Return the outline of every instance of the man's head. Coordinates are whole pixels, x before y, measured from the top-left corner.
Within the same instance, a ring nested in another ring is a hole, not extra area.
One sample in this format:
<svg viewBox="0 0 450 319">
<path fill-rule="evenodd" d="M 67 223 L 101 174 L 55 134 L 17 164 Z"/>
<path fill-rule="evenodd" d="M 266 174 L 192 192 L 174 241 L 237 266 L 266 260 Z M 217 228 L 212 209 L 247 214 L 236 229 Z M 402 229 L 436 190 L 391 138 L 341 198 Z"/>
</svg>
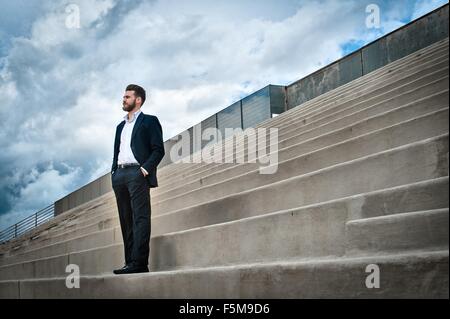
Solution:
<svg viewBox="0 0 450 319">
<path fill-rule="evenodd" d="M 131 84 L 126 87 L 125 93 L 123 97 L 123 109 L 124 111 L 129 112 L 139 108 L 144 104 L 146 98 L 146 94 L 145 90 L 141 87 L 137 85 L 133 84 Z"/>
</svg>

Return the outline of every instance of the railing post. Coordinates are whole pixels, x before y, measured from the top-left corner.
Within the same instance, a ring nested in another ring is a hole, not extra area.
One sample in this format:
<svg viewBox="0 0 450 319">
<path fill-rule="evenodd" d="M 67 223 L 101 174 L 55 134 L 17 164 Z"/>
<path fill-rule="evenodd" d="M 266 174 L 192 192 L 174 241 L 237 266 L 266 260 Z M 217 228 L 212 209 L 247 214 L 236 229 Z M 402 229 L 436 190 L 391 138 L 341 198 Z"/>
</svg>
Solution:
<svg viewBox="0 0 450 319">
<path fill-rule="evenodd" d="M 37 220 L 38 216 L 36 212 L 35 214 L 35 227 L 37 227 Z"/>
<path fill-rule="evenodd" d="M 17 237 L 17 224 L 15 224 L 15 227 L 14 238 Z"/>
</svg>

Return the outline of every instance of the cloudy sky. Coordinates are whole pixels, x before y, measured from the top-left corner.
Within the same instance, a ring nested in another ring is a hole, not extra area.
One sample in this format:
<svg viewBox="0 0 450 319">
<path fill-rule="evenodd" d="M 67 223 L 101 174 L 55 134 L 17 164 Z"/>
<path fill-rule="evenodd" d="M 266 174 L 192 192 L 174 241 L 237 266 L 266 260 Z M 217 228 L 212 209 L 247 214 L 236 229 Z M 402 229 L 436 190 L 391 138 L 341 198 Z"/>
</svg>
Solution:
<svg viewBox="0 0 450 319">
<path fill-rule="evenodd" d="M 0 0 L 0 148 L 0 230 L 24 218 L 96 178 L 108 172 L 111 166 L 114 132 L 124 113 L 121 109 L 121 99 L 125 86 L 130 83 L 141 84 L 150 94 L 143 108 L 144 113 L 158 115 L 163 127 L 165 140 L 245 96 L 269 84 L 286 85 L 351 52 L 363 45 L 446 3 L 438 0 L 402 0 L 396 1 L 348 0 L 264 0 L 187 1 L 91 0 L 56 1 L 52 0 Z M 366 6 L 373 3 L 379 5 L 381 16 L 380 28 L 366 28 Z M 79 29 L 75 16 L 79 12 Z"/>
</svg>

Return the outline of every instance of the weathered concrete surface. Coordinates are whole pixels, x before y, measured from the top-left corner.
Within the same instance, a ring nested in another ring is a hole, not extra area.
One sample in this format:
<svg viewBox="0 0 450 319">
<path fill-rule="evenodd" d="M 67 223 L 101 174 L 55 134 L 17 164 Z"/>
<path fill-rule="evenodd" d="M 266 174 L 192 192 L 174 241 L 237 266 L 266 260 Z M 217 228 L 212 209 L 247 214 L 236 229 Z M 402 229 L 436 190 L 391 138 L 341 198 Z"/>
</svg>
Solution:
<svg viewBox="0 0 450 319">
<path fill-rule="evenodd" d="M 443 209 L 426 211 L 413 212 L 349 221 L 346 226 L 347 228 L 347 252 L 353 254 L 364 254 L 373 253 L 406 251 L 410 249 L 433 250 L 448 250 L 449 240 L 449 211 L 447 207 Z"/>
<path fill-rule="evenodd" d="M 415 73 L 413 67 L 407 70 L 412 73 L 403 78 L 391 79 L 379 79 L 377 88 L 372 86 L 372 90 L 380 91 L 376 94 L 370 91 L 366 94 L 360 92 L 351 99 L 347 99 L 342 102 L 336 97 L 330 101 L 319 99 L 322 103 L 315 103 L 310 111 L 304 106 L 299 115 L 293 116 L 296 121 L 285 123 L 291 119 L 276 125 L 265 125 L 269 127 L 278 127 L 280 148 L 286 147 L 291 144 L 303 134 L 303 139 L 310 137 L 327 129 L 327 125 L 337 129 L 344 127 L 364 118 L 368 113 L 373 115 L 381 109 L 388 110 L 417 100 L 430 94 L 440 92 L 448 88 L 448 77 L 446 73 L 448 68 L 448 53 L 444 52 L 447 61 L 442 62 L 442 55 L 436 61 L 425 62 L 429 67 L 421 70 L 421 64 L 419 64 L 420 73 Z M 199 164 L 191 164 L 190 170 L 175 172 L 162 179 L 160 187 L 154 191 L 156 196 L 162 192 L 169 191 L 188 180 L 198 179 L 202 180 L 209 174 L 217 173 L 220 168 L 235 171 L 235 165 L 225 164 L 206 165 L 203 167 Z M 228 147 L 229 142 L 224 142 L 223 148 Z M 432 79 L 439 81 L 439 83 L 432 83 Z M 437 67 L 435 62 L 439 62 Z M 185 171 L 189 171 L 188 176 Z"/>
<path fill-rule="evenodd" d="M 342 199 L 246 219 L 204 227 L 195 227 L 191 219 L 180 231 L 154 236 L 151 242 L 151 251 L 150 264 L 152 270 L 167 270 L 177 267 L 190 267 L 217 266 L 240 262 L 254 262 L 260 260 L 280 260 L 292 258 L 307 258 L 332 255 L 339 256 L 349 249 L 344 246 L 344 226 L 346 220 L 357 220 L 363 217 L 389 216 L 391 214 L 402 214 L 405 210 L 413 212 L 425 209 L 437 209 L 448 206 L 448 177 L 443 179 L 419 183 Z M 92 275 L 111 272 L 123 264 L 123 247 L 122 243 L 73 252 L 68 255 L 68 263 L 80 265 L 81 275 Z M 13 278 L 27 278 L 33 271 L 34 260 L 30 263 L 22 264 L 21 268 L 16 270 Z M 175 227 L 169 219 L 165 227 L 159 222 L 155 228 L 163 231 Z M 62 267 L 58 259 L 54 259 L 54 268 Z M 90 241 L 92 247 L 96 247 L 96 241 Z M 198 219 L 197 223 L 204 223 L 204 219 Z M 116 236 L 121 231 L 116 227 Z M 417 244 L 409 246 L 417 249 Z M 28 261 L 34 256 L 29 254 Z M 32 268 L 27 271 L 26 265 Z M 346 236 L 352 236 L 350 231 Z"/>
<path fill-rule="evenodd" d="M 345 162 L 392 148 L 448 132 L 448 108 L 445 101 L 430 100 L 419 105 L 408 105 L 403 108 L 361 121 L 356 125 L 331 132 L 298 144 L 283 151 L 290 153 L 286 157 L 291 158 L 278 163 L 276 174 L 261 175 L 258 169 L 236 176 L 222 175 L 223 179 L 218 182 L 195 187 L 191 185 L 184 186 L 180 191 L 185 193 L 168 194 L 158 200 L 153 200 L 153 206 L 163 211 L 168 211 L 202 202 L 208 201 L 218 197 L 232 194 L 286 179 L 290 177 L 308 173 L 318 169 Z M 448 92 L 445 92 L 443 99 L 448 99 Z M 406 120 L 399 124 L 389 125 L 402 120 Z M 423 112 L 433 112 L 423 116 Z M 382 130 L 386 125 L 388 129 Z M 280 158 L 285 158 L 280 154 Z"/>
<path fill-rule="evenodd" d="M 218 215 L 225 210 L 233 210 L 237 212 L 251 212 L 255 215 L 266 213 L 280 209 L 285 209 L 346 196 L 359 193 L 372 191 L 378 189 L 416 182 L 417 181 L 441 177 L 448 174 L 448 134 L 440 137 L 411 144 L 329 167 L 306 174 L 293 177 L 283 181 L 266 185 L 261 187 L 210 201 L 194 206 L 173 211 L 170 213 L 184 213 L 194 208 L 197 212 L 203 208 Z M 163 215 L 168 212 L 156 206 L 151 208 L 153 216 Z"/>
<path fill-rule="evenodd" d="M 20 282 L 20 298 L 201 298 L 412 298 L 448 298 L 448 251 L 409 255 L 383 256 L 347 259 L 335 259 L 294 262 L 264 263 L 202 269 L 117 276 L 82 277 L 80 283 L 80 289 L 66 289 L 65 278 L 36 280 L 25 280 Z M 368 275 L 365 271 L 369 264 L 377 264 L 381 272 L 379 289 L 368 289 L 365 284 Z"/>
</svg>

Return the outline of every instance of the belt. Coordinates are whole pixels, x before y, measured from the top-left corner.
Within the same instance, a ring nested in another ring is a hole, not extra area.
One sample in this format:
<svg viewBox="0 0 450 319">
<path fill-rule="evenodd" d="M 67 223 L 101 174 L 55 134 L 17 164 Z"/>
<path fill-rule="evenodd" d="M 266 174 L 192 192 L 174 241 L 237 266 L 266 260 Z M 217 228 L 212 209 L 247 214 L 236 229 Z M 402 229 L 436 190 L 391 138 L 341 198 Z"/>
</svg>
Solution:
<svg viewBox="0 0 450 319">
<path fill-rule="evenodd" d="M 140 164 L 136 163 L 128 163 L 124 164 L 120 164 L 119 163 L 118 168 L 122 169 L 124 168 L 131 167 L 140 166 Z"/>
</svg>

